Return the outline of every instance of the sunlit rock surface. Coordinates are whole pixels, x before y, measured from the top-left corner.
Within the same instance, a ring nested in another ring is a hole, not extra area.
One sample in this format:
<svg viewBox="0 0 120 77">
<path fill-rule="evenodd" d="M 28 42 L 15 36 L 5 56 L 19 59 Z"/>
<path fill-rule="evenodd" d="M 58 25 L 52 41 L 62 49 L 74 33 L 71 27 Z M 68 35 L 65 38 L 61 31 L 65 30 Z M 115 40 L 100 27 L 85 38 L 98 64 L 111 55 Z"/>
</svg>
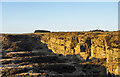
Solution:
<svg viewBox="0 0 120 77">
<path fill-rule="evenodd" d="M 71 55 L 75 55 L 80 54 L 80 55 L 83 59 L 87 61 L 90 60 L 94 60 L 95 58 L 97 59 L 101 59 L 105 58 L 106 60 L 106 62 L 104 66 L 107 68 L 107 72 L 108 72 L 112 73 L 116 75 L 120 74 L 120 55 L 119 57 L 120 53 L 120 43 L 119 34 L 120 36 L 119 32 L 70 32 L 64 33 L 66 32 L 61 32 L 59 33 L 55 32 L 53 33 L 47 34 L 44 36 L 42 36 L 41 40 L 42 42 L 47 44 L 49 49 L 51 49 L 54 53 L 58 54 L 69 55 L 67 54 Z"/>
<path fill-rule="evenodd" d="M 46 33 L 18 34 L 2 34 L 1 40 L 0 41 L 2 45 L 2 60 L 1 58 L 2 66 L 2 76 L 16 76 L 14 77 L 21 76 L 37 76 L 41 77 L 54 76 L 65 76 L 65 77 L 69 76 L 76 77 L 74 76 L 89 75 L 101 75 L 99 76 L 106 75 L 120 75 L 120 56 L 119 58 L 120 52 L 120 47 L 119 32 L 56 32 L 52 33 Z"/>
</svg>

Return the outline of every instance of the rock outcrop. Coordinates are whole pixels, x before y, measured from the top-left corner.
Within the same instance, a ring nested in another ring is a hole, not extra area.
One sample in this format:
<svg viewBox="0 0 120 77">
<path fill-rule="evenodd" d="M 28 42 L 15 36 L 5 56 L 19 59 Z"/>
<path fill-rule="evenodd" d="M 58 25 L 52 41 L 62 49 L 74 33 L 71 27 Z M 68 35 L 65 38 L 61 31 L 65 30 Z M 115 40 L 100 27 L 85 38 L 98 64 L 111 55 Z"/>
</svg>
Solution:
<svg viewBox="0 0 120 77">
<path fill-rule="evenodd" d="M 106 58 L 106 62 L 105 67 L 107 68 L 107 72 L 114 73 L 112 74 L 118 75 L 118 74 L 120 75 L 120 45 L 119 32 L 65 32 L 67 33 L 63 32 L 56 33 L 58 32 L 54 33 L 46 34 L 43 36 L 42 35 L 41 42 L 42 42 L 47 44 L 49 49 L 51 49 L 54 53 L 59 54 L 63 54 L 64 56 L 69 55 L 75 55 L 80 54 L 81 57 L 85 60 L 94 60 L 94 58 L 101 59 Z"/>
<path fill-rule="evenodd" d="M 64 74 L 67 75 L 66 73 L 70 74 L 70 72 L 73 72 L 76 76 L 76 74 L 85 75 L 105 75 L 105 71 L 105 69 L 108 74 L 120 75 L 120 42 L 119 33 L 120 31 L 115 31 L 117 32 L 60 32 L 46 33 L 38 34 L 40 33 L 27 34 L 23 35 L 25 34 L 17 35 L 19 34 L 3 34 L 1 38 L 0 36 L 0 42 L 2 47 L 2 51 L 4 59 L 7 58 L 13 58 L 9 60 L 11 61 L 3 60 L 3 64 L 14 64 L 18 63 L 18 64 L 26 62 L 27 64 L 31 63 L 36 67 L 34 68 L 38 71 L 41 71 L 36 68 L 49 70 L 49 75 L 51 70 L 53 71 L 52 74 L 54 74 L 57 69 L 57 74 L 62 72 L 63 73 L 61 70 L 68 71 Z M 37 54 L 30 53 L 30 52 L 34 50 L 40 50 L 40 52 L 44 52 L 44 56 L 46 57 L 42 57 L 41 54 L 43 55 L 43 53 Z M 50 53 L 54 53 L 54 57 L 52 54 L 52 57 L 46 56 L 51 54 L 45 54 L 44 49 L 42 48 L 47 48 Z M 11 51 L 16 53 L 19 52 L 20 52 L 20 54 L 5 54 L 3 53 L 8 51 Z M 16 56 L 16 60 L 14 61 L 11 60 L 15 58 Z M 42 64 L 39 62 L 45 63 L 47 65 Z M 21 54 L 21 50 L 24 54 L 25 55 Z M 56 64 L 58 63 L 64 63 L 62 64 Z M 66 69 L 64 69 L 64 66 L 66 66 Z M 66 64 L 65 61 L 67 61 L 68 62 Z M 67 69 L 71 71 L 69 71 L 65 70 Z M 33 70 L 29 72 L 34 72 Z M 36 63 L 37 63 L 37 65 L 33 64 Z M 71 60 L 68 61 L 68 58 L 69 59 Z M 18 70 L 22 70 L 24 69 L 20 69 Z M 27 68 L 27 72 L 29 71 Z M 59 55 L 60 59 L 58 57 Z M 53 69 L 50 68 L 53 67 Z M 26 51 L 28 52 L 23 52 Z M 48 64 L 46 63 L 49 62 Z M 72 66 L 74 65 L 75 67 Z M 61 68 L 58 67 L 60 66 Z M 104 69 L 104 72 L 101 71 L 103 71 Z M 67 56 L 67 60 L 66 59 Z"/>
<path fill-rule="evenodd" d="M 34 35 L 4 35 L 3 33 L 2 38 L 2 49 L 8 51 L 24 51 L 28 50 L 26 51 L 31 51 L 35 49 L 40 49 L 41 48 L 40 37 L 41 36 L 38 37 Z"/>
<path fill-rule="evenodd" d="M 106 71 L 105 73 L 106 68 L 105 67 L 100 65 L 103 61 L 98 62 L 98 61 L 86 63 L 87 62 L 82 63 L 82 61 L 77 59 L 78 58 L 72 58 L 72 55 L 62 56 L 64 55 L 57 53 L 59 54 L 54 54 L 51 50 L 47 48 L 46 44 L 43 44 L 41 41 L 41 36 L 44 36 L 44 34 L 31 34 L 33 35 L 27 34 L 16 35 L 14 34 L 4 34 L 2 38 L 2 42 L 3 48 L 2 46 L 3 53 L 5 52 L 4 56 L 3 54 L 2 57 L 1 61 L 2 63 L 2 77 L 20 77 L 24 76 L 33 77 L 31 76 L 40 77 L 59 77 L 57 76 L 62 77 L 60 76 L 65 77 L 72 76 L 72 77 L 84 75 L 106 75 Z M 20 43 L 20 45 L 16 45 L 16 43 Z M 76 45 L 72 45 L 73 48 Z M 79 56 L 78 54 L 77 56 Z M 30 44 L 32 45 L 29 45 Z M 36 46 L 33 46 L 34 45 Z"/>
</svg>

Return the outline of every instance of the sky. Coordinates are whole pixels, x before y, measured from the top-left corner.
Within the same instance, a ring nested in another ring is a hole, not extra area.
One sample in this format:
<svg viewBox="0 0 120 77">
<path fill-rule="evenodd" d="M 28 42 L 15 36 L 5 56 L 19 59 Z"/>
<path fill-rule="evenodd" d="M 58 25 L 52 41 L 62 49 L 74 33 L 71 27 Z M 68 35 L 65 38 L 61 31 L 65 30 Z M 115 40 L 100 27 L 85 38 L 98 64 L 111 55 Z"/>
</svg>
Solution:
<svg viewBox="0 0 120 77">
<path fill-rule="evenodd" d="M 3 2 L 2 5 L 2 32 L 5 33 L 31 33 L 38 29 L 54 31 L 87 31 L 96 29 L 100 29 L 105 30 L 114 31 L 118 30 L 118 3 L 116 2 Z"/>
</svg>

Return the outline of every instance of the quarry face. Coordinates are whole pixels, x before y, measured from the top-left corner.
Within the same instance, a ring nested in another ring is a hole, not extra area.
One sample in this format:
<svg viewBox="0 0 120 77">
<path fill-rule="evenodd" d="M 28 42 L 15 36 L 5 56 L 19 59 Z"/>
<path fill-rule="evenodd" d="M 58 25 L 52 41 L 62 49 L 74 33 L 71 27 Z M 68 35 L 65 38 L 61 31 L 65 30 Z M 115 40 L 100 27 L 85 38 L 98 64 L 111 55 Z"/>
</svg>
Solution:
<svg viewBox="0 0 120 77">
<path fill-rule="evenodd" d="M 1 41 L 0 39 L 1 44 L 0 44 L 2 57 L 1 61 L 2 63 L 2 67 L 1 74 L 3 77 L 10 76 L 16 76 L 14 77 L 21 76 L 37 76 L 41 77 L 54 76 L 58 76 L 62 77 L 63 76 L 67 77 L 68 76 L 72 76 L 72 77 L 84 75 L 99 76 L 107 75 L 111 76 L 119 76 L 120 74 L 120 46 L 119 31 L 114 31 L 116 32 L 60 32 L 42 33 L 22 34 L 2 34 L 0 37 Z"/>
</svg>

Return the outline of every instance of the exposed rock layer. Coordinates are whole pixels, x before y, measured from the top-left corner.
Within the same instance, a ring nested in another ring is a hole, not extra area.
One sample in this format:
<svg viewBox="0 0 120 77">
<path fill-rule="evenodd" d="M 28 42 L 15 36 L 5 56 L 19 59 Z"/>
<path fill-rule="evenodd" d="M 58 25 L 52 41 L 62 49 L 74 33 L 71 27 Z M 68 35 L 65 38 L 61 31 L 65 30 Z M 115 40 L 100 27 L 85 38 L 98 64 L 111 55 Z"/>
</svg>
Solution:
<svg viewBox="0 0 120 77">
<path fill-rule="evenodd" d="M 26 35 L 2 35 L 2 49 L 8 51 L 27 51 L 25 50 L 30 51 L 31 51 L 35 49 L 40 49 L 41 48 L 40 37 L 41 36 L 30 35 L 32 36 Z"/>
<path fill-rule="evenodd" d="M 116 75 L 120 74 L 120 55 L 119 57 L 120 53 L 120 40 L 118 36 L 119 36 L 119 32 L 67 32 L 69 33 L 62 32 L 56 33 L 58 32 L 54 33 L 47 34 L 44 36 L 42 36 L 41 41 L 44 43 L 48 44 L 48 48 L 52 50 L 53 52 L 57 54 L 70 55 L 75 55 L 80 54 L 80 56 L 82 56 L 84 60 L 88 60 L 92 59 L 93 61 L 93 58 L 97 58 L 99 59 L 106 58 L 106 63 L 105 65 L 107 69 L 107 73 L 108 72 L 112 73 Z"/>
<path fill-rule="evenodd" d="M 13 51 L 15 52 L 22 51 L 26 51 L 41 50 L 44 52 L 42 49 L 47 45 L 47 47 L 53 51 L 56 54 L 67 56 L 74 55 L 74 62 L 76 59 L 77 63 L 79 60 L 77 61 L 78 58 L 83 59 L 83 61 L 87 61 L 89 62 L 87 63 L 90 64 L 89 60 L 90 61 L 93 60 L 95 60 L 91 62 L 91 64 L 101 63 L 100 64 L 101 66 L 105 66 L 107 68 L 107 72 L 112 73 L 116 75 L 120 75 L 120 45 L 119 32 L 66 32 L 68 33 L 60 32 L 55 32 L 57 33 L 52 33 L 34 34 L 17 35 L 3 34 L 0 38 L 1 39 L 0 42 L 2 42 L 3 57 L 6 58 L 18 57 L 18 53 L 17 55 L 5 54 L 9 51 Z M 42 61 L 43 58 L 39 58 L 33 57 L 32 58 L 26 59 L 23 61 L 28 62 L 26 61 L 35 63 L 37 62 L 36 59 L 41 61 L 45 63 L 43 59 Z M 85 62 L 85 66 L 85 67 L 83 66 L 84 62 L 83 64 L 82 62 L 82 67 L 87 68 L 82 71 L 82 73 L 83 74 L 90 75 L 87 71 L 90 67 L 91 68 L 93 68 L 93 66 L 92 67 L 88 65 L 88 68 L 87 65 L 86 67 L 87 62 Z M 14 63 L 14 61 L 4 61 L 3 64 L 10 63 Z M 47 65 L 49 66 L 41 69 L 48 69 L 53 65 Z M 55 62 L 60 63 L 54 58 L 52 63 Z M 94 69 L 91 73 L 95 74 L 97 72 Z M 51 58 L 47 57 L 46 60 L 49 60 Z M 74 67 L 70 66 L 71 68 L 75 70 Z M 24 53 L 24 55 L 27 58 L 27 53 L 26 55 Z M 18 63 L 20 62 L 20 64 L 23 60 L 20 61 L 18 61 Z M 102 68 L 103 67 L 99 67 L 98 69 Z M 52 70 L 56 70 L 56 68 Z M 86 73 L 83 73 L 83 72 L 85 72 L 86 71 Z M 20 57 L 21 57 L 21 55 L 19 55 Z M 97 61 L 97 62 L 95 61 L 96 59 Z M 105 60 L 107 62 L 104 62 Z M 97 66 L 94 67 L 97 68 Z M 58 68 L 58 69 L 62 69 L 60 68 Z M 103 75 L 103 73 L 100 74 Z M 95 71 L 95 73 L 94 73 L 93 72 Z M 22 54 L 22 58 L 23 56 Z M 103 59 L 104 61 L 102 61 Z M 55 66 L 57 66 L 56 64 Z M 59 70 L 58 72 L 60 72 Z M 44 43 L 46 44 L 43 44 Z"/>
</svg>

